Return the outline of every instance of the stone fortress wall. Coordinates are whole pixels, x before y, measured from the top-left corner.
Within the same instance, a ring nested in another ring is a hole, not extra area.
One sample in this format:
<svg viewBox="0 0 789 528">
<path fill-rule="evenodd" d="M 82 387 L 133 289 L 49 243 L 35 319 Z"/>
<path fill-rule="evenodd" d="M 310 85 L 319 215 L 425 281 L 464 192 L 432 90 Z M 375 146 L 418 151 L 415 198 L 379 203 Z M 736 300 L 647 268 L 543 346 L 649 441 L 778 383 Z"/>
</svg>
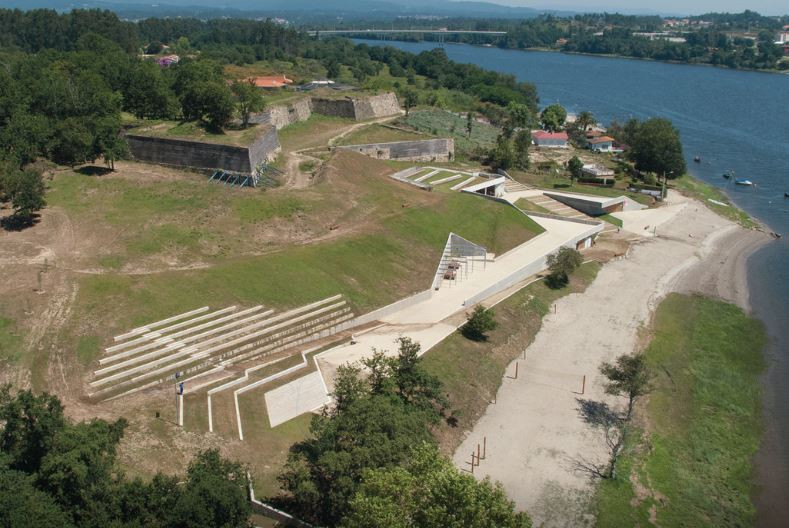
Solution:
<svg viewBox="0 0 789 528">
<path fill-rule="evenodd" d="M 242 147 L 175 138 L 143 136 L 132 133 L 125 135 L 132 155 L 136 160 L 167 165 L 203 169 L 217 169 L 248 174 L 261 162 L 273 160 L 281 149 L 276 131 L 289 125 L 309 119 L 313 112 L 325 115 L 364 120 L 395 115 L 401 111 L 395 93 L 388 92 L 384 94 L 336 99 L 319 97 L 308 97 L 286 104 L 272 106 L 263 112 L 252 116 L 250 122 L 254 124 L 269 124 L 249 147 Z M 411 159 L 423 161 L 438 161 L 447 159 L 440 154 L 436 157 L 429 154 L 429 148 L 423 146 L 418 149 L 427 153 L 413 157 L 401 157 L 402 147 L 395 147 L 390 159 Z"/>
<path fill-rule="evenodd" d="M 454 140 L 450 138 L 405 141 L 339 146 L 335 148 L 346 150 L 350 150 L 379 159 L 413 161 L 422 161 L 441 162 L 451 161 L 454 156 Z"/>
<path fill-rule="evenodd" d="M 154 137 L 141 135 L 127 134 L 126 138 L 133 158 L 140 161 L 173 166 L 201 169 L 218 169 L 247 174 L 251 173 L 256 166 L 262 162 L 274 160 L 280 147 L 275 127 L 266 127 L 250 146 L 243 147 L 176 138 Z"/>
</svg>

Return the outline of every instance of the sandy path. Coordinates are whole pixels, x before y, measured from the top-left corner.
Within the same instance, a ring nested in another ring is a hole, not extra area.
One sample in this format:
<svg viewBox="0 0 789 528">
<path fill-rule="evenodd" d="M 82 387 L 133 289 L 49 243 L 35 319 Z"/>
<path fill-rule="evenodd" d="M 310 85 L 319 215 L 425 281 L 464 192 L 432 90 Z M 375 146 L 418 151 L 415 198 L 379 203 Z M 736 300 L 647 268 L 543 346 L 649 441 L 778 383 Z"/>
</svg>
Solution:
<svg viewBox="0 0 789 528">
<path fill-rule="evenodd" d="M 546 316 L 542 328 L 520 362 L 518 379 L 505 378 L 495 401 L 455 453 L 454 460 L 458 467 L 464 468 L 478 442 L 487 437 L 487 457 L 476 470 L 476 477 L 488 476 L 501 482 L 518 507 L 529 511 L 537 526 L 576 526 L 593 524 L 588 505 L 592 489 L 589 479 L 575 470 L 574 461 L 582 457 L 596 462 L 606 459 L 601 435 L 582 422 L 578 413 L 578 398 L 586 398 L 619 403 L 604 395 L 598 367 L 600 363 L 637 349 L 652 312 L 663 296 L 670 291 L 702 291 L 747 305 L 744 265 L 746 257 L 768 239 L 766 235 L 741 229 L 695 202 L 689 202 L 658 228 L 658 237 L 645 239 L 631 250 L 628 257 L 607 264 L 585 293 L 569 295 L 556 302 L 556 312 Z M 579 395 L 584 374 L 586 378 L 585 395 Z M 508 374 L 514 373 L 514 364 L 508 367 Z"/>
</svg>

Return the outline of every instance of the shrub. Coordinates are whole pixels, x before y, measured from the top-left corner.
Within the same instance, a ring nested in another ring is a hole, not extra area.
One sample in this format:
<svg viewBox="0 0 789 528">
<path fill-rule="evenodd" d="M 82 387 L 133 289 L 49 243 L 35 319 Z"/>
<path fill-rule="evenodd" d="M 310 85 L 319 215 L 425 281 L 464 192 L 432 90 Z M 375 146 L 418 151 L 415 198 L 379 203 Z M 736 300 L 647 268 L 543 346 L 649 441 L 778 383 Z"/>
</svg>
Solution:
<svg viewBox="0 0 789 528">
<path fill-rule="evenodd" d="M 567 247 L 562 247 L 547 257 L 546 262 L 550 273 L 547 279 L 548 286 L 553 289 L 557 289 L 566 286 L 569 280 L 569 275 L 579 267 L 583 261 L 582 255 L 577 250 Z"/>
<path fill-rule="evenodd" d="M 477 305 L 472 313 L 468 317 L 467 321 L 461 328 L 461 333 L 467 338 L 474 341 L 487 341 L 487 332 L 494 330 L 498 325 L 495 319 L 495 314 L 491 308 L 487 310 L 481 305 Z"/>
</svg>

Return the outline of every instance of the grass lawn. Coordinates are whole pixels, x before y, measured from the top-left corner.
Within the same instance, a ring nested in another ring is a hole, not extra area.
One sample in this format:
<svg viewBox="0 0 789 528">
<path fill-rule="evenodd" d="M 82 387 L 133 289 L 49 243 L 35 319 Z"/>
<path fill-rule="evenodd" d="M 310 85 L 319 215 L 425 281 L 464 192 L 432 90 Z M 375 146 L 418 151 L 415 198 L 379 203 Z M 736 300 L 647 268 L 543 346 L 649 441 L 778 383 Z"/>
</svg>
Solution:
<svg viewBox="0 0 789 528">
<path fill-rule="evenodd" d="M 671 182 L 671 187 L 675 188 L 701 201 L 709 208 L 718 214 L 733 221 L 738 223 L 744 227 L 751 229 L 756 228 L 758 224 L 744 211 L 740 209 L 731 202 L 724 192 L 713 186 L 691 176 L 687 174 Z M 710 202 L 710 199 L 730 205 L 721 205 Z"/>
<path fill-rule="evenodd" d="M 628 183 L 623 180 L 616 180 L 614 187 L 602 187 L 590 185 L 584 185 L 576 182 L 571 184 L 569 177 L 559 176 L 552 174 L 539 173 L 532 171 L 516 171 L 514 170 L 509 172 L 515 179 L 529 185 L 544 189 L 552 189 L 563 192 L 573 192 L 591 195 L 616 197 L 624 195 L 640 203 L 647 205 L 652 205 L 652 198 L 643 194 L 631 192 L 627 190 Z"/>
<path fill-rule="evenodd" d="M 621 219 L 615 217 L 609 214 L 605 214 L 595 217 L 597 218 L 614 225 L 618 227 L 623 227 L 623 223 Z"/>
<path fill-rule="evenodd" d="M 525 211 L 545 213 L 552 214 L 549 210 L 525 198 L 519 198 L 515 203 L 516 206 Z"/>
<path fill-rule="evenodd" d="M 389 127 L 378 124 L 373 124 L 361 128 L 343 137 L 337 144 L 340 145 L 348 145 L 389 142 L 432 139 L 430 135 L 416 133 Z"/>
<path fill-rule="evenodd" d="M 14 324 L 12 320 L 0 317 L 0 361 L 16 362 L 21 358 L 22 352 L 22 338 L 15 332 Z"/>
<path fill-rule="evenodd" d="M 282 148 L 285 152 L 312 147 L 324 146 L 330 138 L 340 133 L 343 127 L 348 127 L 353 125 L 357 122 L 352 119 L 312 113 L 309 119 L 291 124 L 278 131 L 278 136 Z"/>
<path fill-rule="evenodd" d="M 544 281 L 540 280 L 529 285 L 494 307 L 495 317 L 500 326 L 490 334 L 488 341 L 479 343 L 468 340 L 458 332 L 452 334 L 425 354 L 424 365 L 427 370 L 437 376 L 442 382 L 458 421 L 455 427 L 443 423 L 435 432 L 444 452 L 451 454 L 463 439 L 465 432 L 471 429 L 484 412 L 498 390 L 507 365 L 519 356 L 532 341 L 541 327 L 542 317 L 548 313 L 553 302 L 570 293 L 582 292 L 592 283 L 601 266 L 597 261 L 584 264 L 572 276 L 568 286 L 557 290 L 548 288 Z"/>
<path fill-rule="evenodd" d="M 596 496 L 597 524 L 604 527 L 661 526 L 753 526 L 755 521 L 755 510 L 750 498 L 752 477 L 751 459 L 758 449 L 761 433 L 761 389 L 759 377 L 765 367 L 762 351 L 766 338 L 762 324 L 733 305 L 701 297 L 672 294 L 659 305 L 654 322 L 652 341 L 645 351 L 647 361 L 654 375 L 654 390 L 637 410 L 637 421 L 643 429 L 642 435 L 633 434 L 622 458 L 617 480 L 600 482 Z"/>
<path fill-rule="evenodd" d="M 204 123 L 192 121 L 148 120 L 141 120 L 136 128 L 129 129 L 129 133 L 147 136 L 176 138 L 224 144 L 244 147 L 250 145 L 262 131 L 265 126 L 251 126 L 245 129 L 228 128 L 219 133 L 208 130 Z"/>
<path fill-rule="evenodd" d="M 118 178 L 81 182 L 78 176 L 50 194 L 53 202 L 67 210 L 78 224 L 108 223 L 106 237 L 116 236 L 126 241 L 118 251 L 123 259 L 134 259 L 137 254 L 159 255 L 159 251 L 200 255 L 198 249 L 213 239 L 225 241 L 229 249 L 209 259 L 206 267 L 141 274 L 117 273 L 118 261 L 108 258 L 105 273 L 79 275 L 79 289 L 72 316 L 60 346 L 78 348 L 81 362 L 88 365 L 99 349 L 87 336 L 95 336 L 100 344 L 126 329 L 205 305 L 218 308 L 232 304 L 248 306 L 260 303 L 281 309 L 305 304 L 339 293 L 345 294 L 357 313 L 363 313 L 428 287 L 448 233 L 453 231 L 500 254 L 537 235 L 543 228 L 513 208 L 462 193 L 426 193 L 365 171 L 380 166 L 373 160 L 350 153 L 334 158 L 339 177 L 355 181 L 324 182 L 308 192 L 226 193 L 226 189 L 206 182 L 172 182 L 141 185 Z M 247 255 L 235 246 L 234 237 L 248 239 L 258 225 L 276 234 L 282 221 L 292 224 L 298 217 L 304 224 L 332 222 L 358 228 L 320 243 L 271 243 L 268 254 Z M 354 207 L 343 211 L 330 205 L 354 191 Z M 215 221 L 200 221 L 199 212 L 207 207 L 221 210 Z M 178 210 L 187 220 L 180 222 L 166 220 Z M 150 226 L 151 217 L 162 217 L 164 225 Z M 82 184 L 94 192 L 78 192 Z M 102 206 L 89 208 L 86 199 Z"/>
</svg>

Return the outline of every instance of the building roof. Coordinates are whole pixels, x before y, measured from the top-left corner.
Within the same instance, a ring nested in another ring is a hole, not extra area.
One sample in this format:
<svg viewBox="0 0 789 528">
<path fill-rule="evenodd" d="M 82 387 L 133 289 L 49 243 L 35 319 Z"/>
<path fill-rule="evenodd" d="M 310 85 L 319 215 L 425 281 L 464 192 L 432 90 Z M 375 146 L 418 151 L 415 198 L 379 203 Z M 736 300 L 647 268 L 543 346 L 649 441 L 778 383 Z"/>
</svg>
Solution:
<svg viewBox="0 0 789 528">
<path fill-rule="evenodd" d="M 255 86 L 262 88 L 278 88 L 283 87 L 289 84 L 293 83 L 293 81 L 283 75 L 277 76 L 262 76 L 251 78 L 250 81 L 252 81 Z"/>
<path fill-rule="evenodd" d="M 608 136 L 601 136 L 600 137 L 589 139 L 589 143 L 594 144 L 607 143 L 616 141 L 612 138 Z"/>
<path fill-rule="evenodd" d="M 541 131 L 537 131 L 532 133 L 532 137 L 535 139 L 552 139 L 568 141 L 568 136 L 566 132 L 553 132 Z"/>
</svg>

